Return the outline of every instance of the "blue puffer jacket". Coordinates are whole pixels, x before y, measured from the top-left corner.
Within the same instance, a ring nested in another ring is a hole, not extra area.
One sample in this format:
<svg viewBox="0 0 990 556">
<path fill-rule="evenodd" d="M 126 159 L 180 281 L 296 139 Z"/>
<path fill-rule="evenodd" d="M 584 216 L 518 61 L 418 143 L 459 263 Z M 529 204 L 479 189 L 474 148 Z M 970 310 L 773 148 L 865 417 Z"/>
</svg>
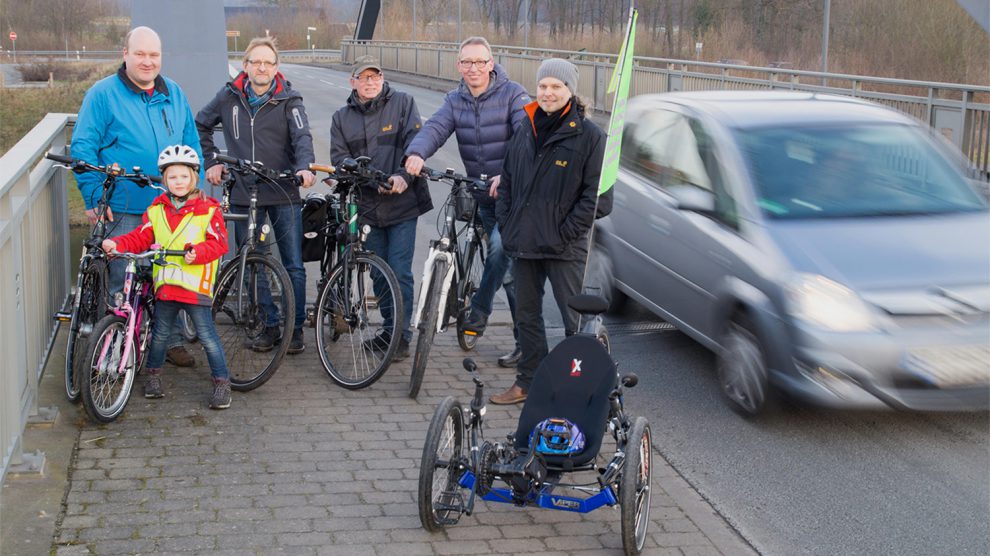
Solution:
<svg viewBox="0 0 990 556">
<path fill-rule="evenodd" d="M 73 157 L 98 166 L 116 163 L 129 172 L 133 166 L 139 166 L 148 175 L 159 175 L 157 163 L 159 153 L 167 146 L 181 144 L 193 147 L 202 158 L 200 143 L 192 113 L 184 94 L 175 82 L 158 75 L 151 95 L 140 89 L 126 76 L 125 68 L 122 64 L 116 75 L 109 76 L 95 83 L 85 95 L 72 136 L 71 153 Z M 161 192 L 151 188 L 142 188 L 131 182 L 119 181 L 109 205 L 114 213 L 143 214 Z M 93 209 L 101 197 L 102 174 L 91 172 L 77 175 L 76 179 L 87 209 Z"/>
<path fill-rule="evenodd" d="M 431 116 L 406 150 L 406 155 L 417 155 L 426 160 L 443 145 L 452 134 L 456 134 L 460 154 L 467 176 L 478 177 L 484 174 L 490 177 L 501 174 L 503 161 L 509 140 L 514 130 L 527 119 L 524 107 L 530 100 L 528 94 L 521 85 L 509 79 L 505 70 L 496 63 L 489 88 L 478 97 L 474 97 L 462 79 L 458 88 L 449 92 L 440 108 Z M 495 201 L 486 194 L 478 198 L 483 203 L 493 205 Z"/>
</svg>

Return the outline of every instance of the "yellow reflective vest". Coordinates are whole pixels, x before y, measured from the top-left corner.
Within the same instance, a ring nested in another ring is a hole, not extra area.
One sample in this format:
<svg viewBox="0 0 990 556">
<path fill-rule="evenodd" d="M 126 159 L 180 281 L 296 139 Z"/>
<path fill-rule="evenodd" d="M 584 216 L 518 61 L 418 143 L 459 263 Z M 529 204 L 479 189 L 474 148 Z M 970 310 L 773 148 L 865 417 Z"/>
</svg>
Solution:
<svg viewBox="0 0 990 556">
<path fill-rule="evenodd" d="M 204 241 L 216 208 L 212 206 L 206 214 L 196 215 L 191 212 L 185 215 L 174 231 L 169 225 L 163 204 L 156 204 L 149 207 L 147 214 L 153 229 L 155 241 L 167 249 L 181 250 L 188 244 L 196 245 Z M 177 286 L 201 295 L 212 297 L 214 284 L 219 260 L 215 260 L 205 264 L 187 264 L 182 256 L 170 256 L 165 258 L 170 264 L 166 266 L 156 265 L 154 271 L 154 284 L 156 290 L 164 285 Z"/>
</svg>

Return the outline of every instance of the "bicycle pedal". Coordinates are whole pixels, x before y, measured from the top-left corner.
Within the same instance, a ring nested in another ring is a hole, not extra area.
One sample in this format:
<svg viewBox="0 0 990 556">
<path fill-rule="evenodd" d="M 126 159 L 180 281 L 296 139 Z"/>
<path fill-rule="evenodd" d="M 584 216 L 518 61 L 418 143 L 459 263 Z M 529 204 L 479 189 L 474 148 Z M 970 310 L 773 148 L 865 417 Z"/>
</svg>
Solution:
<svg viewBox="0 0 990 556">
<path fill-rule="evenodd" d="M 463 330 L 463 334 L 469 336 L 478 336 L 477 332 L 470 330 Z"/>
</svg>

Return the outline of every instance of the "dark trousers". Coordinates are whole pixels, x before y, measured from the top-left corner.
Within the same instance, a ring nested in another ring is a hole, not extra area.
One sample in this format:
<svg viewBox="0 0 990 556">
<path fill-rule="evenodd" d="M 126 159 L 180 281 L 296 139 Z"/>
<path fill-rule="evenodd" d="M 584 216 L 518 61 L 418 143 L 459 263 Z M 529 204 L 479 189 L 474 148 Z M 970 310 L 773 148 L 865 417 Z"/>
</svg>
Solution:
<svg viewBox="0 0 990 556">
<path fill-rule="evenodd" d="M 518 330 L 518 341 L 522 351 L 522 356 L 517 367 L 516 385 L 528 392 L 537 368 L 548 352 L 545 328 L 542 310 L 545 283 L 549 279 L 557 305 L 563 317 L 566 336 L 576 334 L 579 315 L 567 306 L 568 298 L 580 293 L 584 267 L 584 261 L 515 259 L 514 263 L 516 304 L 516 326 Z"/>
</svg>

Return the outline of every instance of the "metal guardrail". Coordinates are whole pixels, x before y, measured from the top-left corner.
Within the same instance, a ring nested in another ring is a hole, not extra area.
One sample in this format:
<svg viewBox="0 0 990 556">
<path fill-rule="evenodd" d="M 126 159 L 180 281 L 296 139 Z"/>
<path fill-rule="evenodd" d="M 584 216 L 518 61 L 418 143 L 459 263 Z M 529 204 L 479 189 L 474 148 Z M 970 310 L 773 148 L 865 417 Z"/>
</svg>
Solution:
<svg viewBox="0 0 990 556">
<path fill-rule="evenodd" d="M 645 57 L 635 57 L 630 94 L 736 89 L 740 90 L 781 89 L 852 96 L 892 107 L 926 123 L 953 143 L 963 152 L 985 179 L 990 179 L 990 87 L 984 86 L 920 81 L 796 70 Z M 579 69 L 579 92 L 596 110 L 608 112 L 613 98 L 606 91 L 617 57 L 611 54 L 493 45 L 493 55 L 512 77 L 530 91 L 536 91 L 536 72 L 541 61 L 548 57 L 570 58 Z M 358 56 L 369 54 L 377 56 L 385 69 L 418 74 L 455 82 L 461 78 L 456 68 L 458 43 L 442 43 L 389 41 L 356 41 L 348 39 L 342 42 L 341 62 L 350 63 Z"/>
<path fill-rule="evenodd" d="M 0 352 L 3 356 L 0 366 L 0 449 L 2 456 L 0 479 L 13 467 L 36 468 L 43 465 L 43 453 L 25 454 L 22 440 L 24 428 L 29 419 L 56 411 L 38 407 L 38 385 L 57 331 L 51 315 L 61 308 L 70 288 L 69 240 L 66 185 L 66 172 L 42 157 L 49 149 L 62 153 L 67 144 L 67 130 L 75 121 L 75 114 L 49 114 L 0 159 L 0 269 Z"/>
</svg>

